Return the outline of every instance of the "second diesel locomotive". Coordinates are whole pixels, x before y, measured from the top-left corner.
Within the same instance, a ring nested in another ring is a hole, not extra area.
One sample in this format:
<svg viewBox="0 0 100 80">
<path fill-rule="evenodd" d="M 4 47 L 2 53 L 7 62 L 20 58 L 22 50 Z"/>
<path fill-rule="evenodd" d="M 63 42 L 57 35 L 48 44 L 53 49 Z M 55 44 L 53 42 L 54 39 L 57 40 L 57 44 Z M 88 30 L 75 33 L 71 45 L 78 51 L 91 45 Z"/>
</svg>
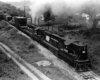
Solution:
<svg viewBox="0 0 100 80">
<path fill-rule="evenodd" d="M 39 27 L 32 25 L 27 25 L 26 21 L 27 19 L 23 17 L 23 18 L 16 17 L 15 22 L 15 27 L 19 29 L 27 34 L 32 38 L 33 38 L 45 47 L 54 53 L 54 55 L 55 55 L 59 58 L 70 64 L 72 66 L 78 71 L 84 71 L 89 70 L 87 69 L 91 67 L 91 63 L 89 58 L 88 55 L 87 50 L 87 46 L 86 44 L 79 41 L 68 39 L 63 38 L 56 34 L 54 34 L 40 27 Z M 25 24 L 21 26 L 20 24 L 24 23 L 22 24 Z M 22 27 L 25 26 L 24 28 Z"/>
</svg>

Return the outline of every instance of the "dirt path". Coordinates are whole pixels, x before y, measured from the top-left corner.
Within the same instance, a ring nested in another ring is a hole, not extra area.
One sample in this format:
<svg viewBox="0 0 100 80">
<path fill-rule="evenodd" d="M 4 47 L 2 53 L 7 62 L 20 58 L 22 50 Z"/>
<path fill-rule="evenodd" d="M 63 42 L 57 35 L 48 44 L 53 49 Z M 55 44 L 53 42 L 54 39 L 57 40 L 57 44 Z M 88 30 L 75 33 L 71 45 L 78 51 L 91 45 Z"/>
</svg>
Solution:
<svg viewBox="0 0 100 80">
<path fill-rule="evenodd" d="M 23 73 L 23 72 L 11 59 L 7 59 L 7 56 L 3 53 L 0 52 L 0 80 L 31 80 L 27 75 Z"/>
</svg>

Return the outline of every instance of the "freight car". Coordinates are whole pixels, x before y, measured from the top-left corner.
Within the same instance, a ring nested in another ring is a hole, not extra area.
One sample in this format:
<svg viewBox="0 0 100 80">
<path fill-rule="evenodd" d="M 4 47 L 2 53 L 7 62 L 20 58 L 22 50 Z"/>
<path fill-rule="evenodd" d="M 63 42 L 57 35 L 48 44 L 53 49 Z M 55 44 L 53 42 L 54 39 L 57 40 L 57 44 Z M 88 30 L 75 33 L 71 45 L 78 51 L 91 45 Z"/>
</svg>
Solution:
<svg viewBox="0 0 100 80">
<path fill-rule="evenodd" d="M 26 28 L 27 24 L 27 20 L 26 22 L 27 19 L 24 17 L 15 17 L 14 20 L 15 18 L 14 22 L 15 20 L 15 25 L 18 29 L 22 29 Z"/>
<path fill-rule="evenodd" d="M 4 20 L 8 21 L 12 20 L 12 16 L 11 16 L 8 14 L 6 14 L 2 15 L 4 16 Z"/>
<path fill-rule="evenodd" d="M 54 53 L 54 55 L 55 55 L 59 58 L 65 61 L 75 68 L 78 71 L 87 71 L 89 67 L 90 68 L 91 67 L 91 63 L 87 53 L 87 45 L 79 41 L 72 40 L 63 38 L 64 37 L 61 37 L 56 34 L 54 34 L 40 27 L 35 27 L 34 25 L 32 26 L 33 25 L 28 25 L 27 24 L 26 21 L 26 19 L 25 18 L 21 19 L 23 18 L 17 18 L 19 19 L 15 19 L 15 24 L 16 24 L 18 25 L 14 25 L 18 28 L 19 28 L 27 34 L 36 40 L 45 47 Z M 25 27 L 25 25 L 27 25 L 27 26 L 24 29 L 22 27 L 23 25 L 21 25 L 22 23 L 20 24 L 20 21 L 23 22 L 23 23 Z M 25 20 L 25 24 L 24 22 Z"/>
</svg>

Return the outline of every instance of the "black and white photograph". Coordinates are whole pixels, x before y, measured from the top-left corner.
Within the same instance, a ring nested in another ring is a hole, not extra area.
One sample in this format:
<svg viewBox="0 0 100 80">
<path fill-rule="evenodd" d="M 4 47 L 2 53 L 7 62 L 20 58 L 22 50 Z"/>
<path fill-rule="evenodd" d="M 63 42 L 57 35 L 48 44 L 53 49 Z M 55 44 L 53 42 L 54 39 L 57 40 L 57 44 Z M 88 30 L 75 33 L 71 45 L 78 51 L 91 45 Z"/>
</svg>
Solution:
<svg viewBox="0 0 100 80">
<path fill-rule="evenodd" d="M 100 0 L 0 0 L 0 80 L 100 80 L 100 27 Z"/>
</svg>

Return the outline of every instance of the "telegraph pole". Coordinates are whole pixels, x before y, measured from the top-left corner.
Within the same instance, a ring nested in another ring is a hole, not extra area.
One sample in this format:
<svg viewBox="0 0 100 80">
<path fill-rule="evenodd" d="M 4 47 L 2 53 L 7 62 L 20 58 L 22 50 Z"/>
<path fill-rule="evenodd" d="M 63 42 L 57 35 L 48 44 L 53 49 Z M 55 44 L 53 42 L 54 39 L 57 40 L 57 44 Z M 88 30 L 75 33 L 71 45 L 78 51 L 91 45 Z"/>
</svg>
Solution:
<svg viewBox="0 0 100 80">
<path fill-rule="evenodd" d="M 24 8 L 24 17 L 26 17 L 25 5 Z"/>
<path fill-rule="evenodd" d="M 24 5 L 24 17 L 26 17 L 26 8 L 25 10 L 26 5 Z M 24 0 L 25 4 L 27 1 L 28 0 Z"/>
</svg>

